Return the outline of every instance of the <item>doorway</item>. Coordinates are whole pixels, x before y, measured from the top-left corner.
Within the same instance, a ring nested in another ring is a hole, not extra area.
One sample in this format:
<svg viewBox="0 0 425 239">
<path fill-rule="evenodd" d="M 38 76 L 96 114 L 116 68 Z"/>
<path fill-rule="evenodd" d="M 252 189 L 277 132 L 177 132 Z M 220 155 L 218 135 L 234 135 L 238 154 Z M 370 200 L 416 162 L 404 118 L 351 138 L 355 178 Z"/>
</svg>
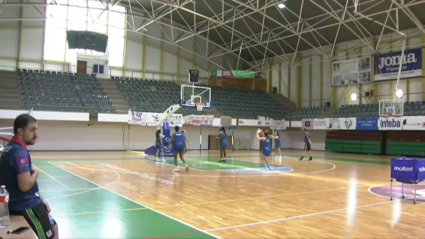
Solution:
<svg viewBox="0 0 425 239">
<path fill-rule="evenodd" d="M 80 74 L 87 74 L 87 62 L 85 61 L 77 61 L 77 73 Z"/>
</svg>

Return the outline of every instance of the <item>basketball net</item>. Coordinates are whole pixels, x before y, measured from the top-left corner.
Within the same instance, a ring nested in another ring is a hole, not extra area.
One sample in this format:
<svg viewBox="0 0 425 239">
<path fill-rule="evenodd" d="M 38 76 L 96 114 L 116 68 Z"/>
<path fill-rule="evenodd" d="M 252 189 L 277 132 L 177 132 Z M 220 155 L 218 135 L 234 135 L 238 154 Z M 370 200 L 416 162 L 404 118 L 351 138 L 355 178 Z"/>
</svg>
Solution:
<svg viewBox="0 0 425 239">
<path fill-rule="evenodd" d="M 204 106 L 204 103 L 200 102 L 199 103 L 195 103 L 195 105 L 197 109 L 197 111 L 202 111 Z"/>
</svg>

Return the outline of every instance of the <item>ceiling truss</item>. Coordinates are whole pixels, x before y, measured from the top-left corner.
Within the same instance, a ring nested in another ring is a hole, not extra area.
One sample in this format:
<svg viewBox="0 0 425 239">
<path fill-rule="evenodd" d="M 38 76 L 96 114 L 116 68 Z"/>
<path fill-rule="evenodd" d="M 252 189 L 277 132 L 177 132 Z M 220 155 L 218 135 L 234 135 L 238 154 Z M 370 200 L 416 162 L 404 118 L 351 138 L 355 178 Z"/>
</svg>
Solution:
<svg viewBox="0 0 425 239">
<path fill-rule="evenodd" d="M 425 35 L 424 18 L 417 9 L 425 9 L 425 1 L 419 0 L 286 0 L 287 7 L 282 9 L 278 8 L 276 0 L 153 0 L 101 0 L 104 7 L 100 10 L 109 11 L 112 6 L 119 4 L 127 9 L 123 14 L 126 18 L 128 31 L 137 33 L 165 43 L 176 45 L 180 48 L 206 60 L 220 68 L 250 69 L 260 71 L 266 67 L 268 60 L 274 58 L 290 65 L 300 64 L 298 60 L 299 52 L 310 48 L 315 55 L 320 55 L 324 59 L 333 59 L 342 53 L 335 54 L 338 45 L 342 42 L 357 40 L 357 47 L 366 46 L 371 53 L 376 53 L 383 46 L 381 42 L 384 34 L 397 33 L 400 38 L 408 37 L 407 29 L 414 28 Z M 33 3 L 27 0 L 18 3 L 14 1 L 0 0 L 0 10 L 8 7 L 27 6 L 41 7 L 48 3 Z M 42 11 L 39 18 L 3 18 L 0 13 L 0 21 L 27 20 L 45 20 L 46 16 Z M 159 27 L 163 33 L 162 38 L 150 33 L 149 28 L 154 26 Z M 181 43 L 192 38 L 196 48 L 190 49 L 183 47 Z M 225 60 L 225 66 L 216 63 L 219 56 Z M 70 3 L 67 7 L 75 7 L 84 8 Z M 236 65 L 231 64 L 230 58 L 235 59 Z M 201 43 L 202 40 L 209 44 Z"/>
</svg>

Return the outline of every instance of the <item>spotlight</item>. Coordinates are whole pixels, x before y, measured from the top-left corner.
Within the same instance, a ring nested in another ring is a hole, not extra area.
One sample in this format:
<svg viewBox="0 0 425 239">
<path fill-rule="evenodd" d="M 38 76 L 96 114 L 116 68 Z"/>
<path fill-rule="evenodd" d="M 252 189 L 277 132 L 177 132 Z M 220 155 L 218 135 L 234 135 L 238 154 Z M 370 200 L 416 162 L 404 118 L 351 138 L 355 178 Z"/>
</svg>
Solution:
<svg viewBox="0 0 425 239">
<path fill-rule="evenodd" d="M 399 99 L 400 98 L 403 96 L 403 90 L 399 89 L 397 89 L 396 91 L 396 95 Z"/>
<path fill-rule="evenodd" d="M 357 94 L 356 93 L 352 93 L 351 96 L 351 100 L 354 101 L 357 99 Z"/>
<path fill-rule="evenodd" d="M 286 6 L 283 2 L 279 2 L 281 3 L 278 3 L 278 7 L 281 9 L 285 8 Z"/>
</svg>

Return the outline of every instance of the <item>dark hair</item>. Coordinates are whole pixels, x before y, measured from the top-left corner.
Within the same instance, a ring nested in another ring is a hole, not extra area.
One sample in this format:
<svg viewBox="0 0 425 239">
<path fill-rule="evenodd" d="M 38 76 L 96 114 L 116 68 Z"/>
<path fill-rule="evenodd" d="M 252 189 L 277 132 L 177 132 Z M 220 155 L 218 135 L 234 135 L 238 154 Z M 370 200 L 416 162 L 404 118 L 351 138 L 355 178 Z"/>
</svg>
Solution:
<svg viewBox="0 0 425 239">
<path fill-rule="evenodd" d="M 267 130 L 265 131 L 264 132 L 266 138 L 268 135 L 268 130 Z"/>
<path fill-rule="evenodd" d="M 223 133 L 226 134 L 225 129 L 226 128 L 222 127 L 221 126 L 220 131 L 221 131 L 225 132 Z"/>
<path fill-rule="evenodd" d="M 28 114 L 22 114 L 17 117 L 16 118 L 14 122 L 14 135 L 16 136 L 19 128 L 25 129 L 28 125 L 28 124 L 33 122 L 37 122 L 37 120 L 35 118 Z"/>
<path fill-rule="evenodd" d="M 158 129 L 155 134 L 157 139 L 158 139 L 159 135 L 161 131 L 162 130 Z"/>
<path fill-rule="evenodd" d="M 176 125 L 175 127 L 175 131 L 177 131 L 178 133 L 179 129 L 179 126 Z"/>
<path fill-rule="evenodd" d="M 276 136 L 280 136 L 278 132 L 276 130 L 275 133 L 278 135 Z"/>
</svg>

